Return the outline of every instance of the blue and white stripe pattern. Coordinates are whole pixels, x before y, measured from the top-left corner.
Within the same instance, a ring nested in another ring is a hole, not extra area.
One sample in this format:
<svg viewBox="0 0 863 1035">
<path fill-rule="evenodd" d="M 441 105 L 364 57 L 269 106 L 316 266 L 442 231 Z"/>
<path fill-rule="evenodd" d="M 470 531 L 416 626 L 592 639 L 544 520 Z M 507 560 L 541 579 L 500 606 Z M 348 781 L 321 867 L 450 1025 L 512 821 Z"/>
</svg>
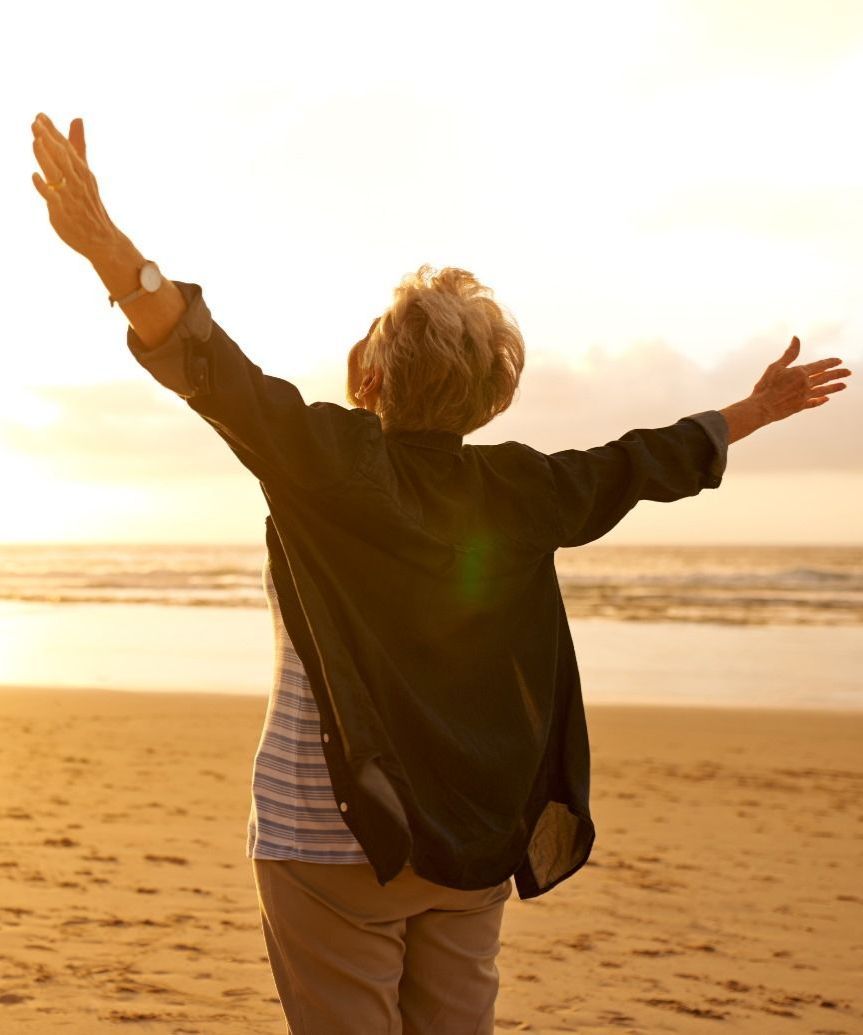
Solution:
<svg viewBox="0 0 863 1035">
<path fill-rule="evenodd" d="M 247 857 L 258 859 L 293 859 L 324 863 L 367 863 L 368 859 L 361 846 L 343 820 L 335 799 L 321 743 L 320 717 L 307 675 L 284 626 L 267 557 L 263 570 L 263 583 L 273 624 L 275 648 L 274 678 L 262 734 L 254 760 L 251 809 L 248 828 Z"/>
</svg>

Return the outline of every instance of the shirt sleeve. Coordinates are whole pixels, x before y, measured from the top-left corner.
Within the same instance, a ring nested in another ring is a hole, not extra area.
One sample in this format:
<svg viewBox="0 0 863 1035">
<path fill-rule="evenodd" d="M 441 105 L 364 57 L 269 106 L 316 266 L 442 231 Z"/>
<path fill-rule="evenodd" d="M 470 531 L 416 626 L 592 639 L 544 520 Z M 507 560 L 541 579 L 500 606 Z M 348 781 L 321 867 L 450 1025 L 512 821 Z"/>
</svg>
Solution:
<svg viewBox="0 0 863 1035">
<path fill-rule="evenodd" d="M 134 358 L 162 385 L 176 393 L 223 438 L 242 463 L 261 480 L 322 488 L 350 475 L 356 468 L 363 449 L 370 442 L 372 413 L 327 402 L 305 403 L 298 389 L 286 380 L 264 373 L 213 319 L 199 284 L 175 281 L 188 306 L 166 341 L 156 348 L 147 348 L 129 324 L 126 343 Z"/>
<path fill-rule="evenodd" d="M 654 429 L 635 429 L 604 445 L 583 450 L 571 449 L 549 454 L 547 458 L 557 498 L 557 547 L 577 546 L 596 540 L 615 527 L 640 499 L 667 502 L 698 494 L 703 488 L 717 488 L 721 483 L 727 462 L 728 426 L 723 414 L 714 410 L 687 416 L 668 426 Z"/>
</svg>

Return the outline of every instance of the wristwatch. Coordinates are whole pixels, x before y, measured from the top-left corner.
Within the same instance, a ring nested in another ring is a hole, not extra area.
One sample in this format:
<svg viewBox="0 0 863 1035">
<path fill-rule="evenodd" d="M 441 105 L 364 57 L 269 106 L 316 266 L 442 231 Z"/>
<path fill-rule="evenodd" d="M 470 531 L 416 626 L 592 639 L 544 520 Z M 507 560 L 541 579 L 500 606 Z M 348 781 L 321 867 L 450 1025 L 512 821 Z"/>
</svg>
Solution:
<svg viewBox="0 0 863 1035">
<path fill-rule="evenodd" d="M 147 293 L 156 293 L 163 282 L 163 277 L 155 261 L 147 260 L 139 270 L 139 288 L 119 299 L 109 294 L 110 305 L 118 304 L 122 306 L 127 304 Z"/>
</svg>

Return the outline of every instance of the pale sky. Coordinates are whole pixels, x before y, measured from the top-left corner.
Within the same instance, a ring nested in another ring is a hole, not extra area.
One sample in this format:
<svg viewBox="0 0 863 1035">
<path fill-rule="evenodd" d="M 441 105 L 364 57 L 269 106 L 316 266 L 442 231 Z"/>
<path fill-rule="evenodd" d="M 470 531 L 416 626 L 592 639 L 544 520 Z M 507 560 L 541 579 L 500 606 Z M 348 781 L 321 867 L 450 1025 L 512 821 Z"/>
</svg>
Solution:
<svg viewBox="0 0 863 1035">
<path fill-rule="evenodd" d="M 836 355 L 863 378 L 863 163 L 858 110 L 863 88 L 863 3 L 754 0 L 644 0 L 523 4 L 453 3 L 210 4 L 149 2 L 144 6 L 84 2 L 19 6 L 0 53 L 0 124 L 5 132 L 1 187 L 6 374 L 0 381 L 0 472 L 6 492 L 0 516 L 0 541 L 262 541 L 266 505 L 257 483 L 199 416 L 149 377 L 126 349 L 126 322 L 88 262 L 60 242 L 32 185 L 31 119 L 44 110 L 64 133 L 73 117 L 84 117 L 90 163 L 111 218 L 169 278 L 200 283 L 214 318 L 261 367 L 296 383 L 306 398 L 341 402 L 346 351 L 388 303 L 400 276 L 424 263 L 469 268 L 517 318 L 527 343 L 527 366 L 515 404 L 467 442 L 519 439 L 545 451 L 602 444 L 634 427 L 657 426 L 742 399 L 796 333 L 802 341 L 800 362 Z M 855 376 L 830 402 L 732 445 L 722 487 L 674 504 L 641 503 L 606 540 L 610 542 L 862 542 L 863 416 Z"/>
</svg>

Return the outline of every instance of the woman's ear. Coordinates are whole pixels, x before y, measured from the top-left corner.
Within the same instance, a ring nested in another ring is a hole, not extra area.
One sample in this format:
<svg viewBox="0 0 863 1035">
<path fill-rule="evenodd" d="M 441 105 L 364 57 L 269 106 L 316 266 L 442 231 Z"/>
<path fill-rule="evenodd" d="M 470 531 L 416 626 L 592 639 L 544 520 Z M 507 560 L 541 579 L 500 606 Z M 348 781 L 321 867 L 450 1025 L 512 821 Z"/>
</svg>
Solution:
<svg viewBox="0 0 863 1035">
<path fill-rule="evenodd" d="M 375 367 L 364 376 L 357 390 L 357 397 L 361 398 L 367 395 L 379 392 L 382 382 L 382 374 L 380 368 Z"/>
</svg>

